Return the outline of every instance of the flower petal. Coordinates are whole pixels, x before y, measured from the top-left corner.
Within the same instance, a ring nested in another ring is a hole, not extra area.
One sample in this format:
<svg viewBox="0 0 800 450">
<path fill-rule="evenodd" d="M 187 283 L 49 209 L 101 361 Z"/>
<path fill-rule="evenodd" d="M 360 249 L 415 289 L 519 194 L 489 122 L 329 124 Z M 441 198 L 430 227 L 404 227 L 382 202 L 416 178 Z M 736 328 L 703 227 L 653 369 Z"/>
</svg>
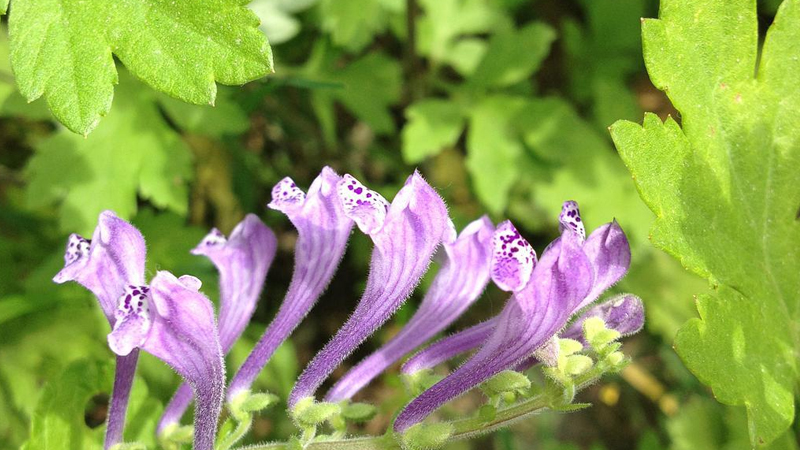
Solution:
<svg viewBox="0 0 800 450">
<path fill-rule="evenodd" d="M 369 356 L 353 368 L 334 385 L 326 396 L 326 401 L 337 402 L 350 398 L 389 366 L 444 329 L 459 317 L 478 297 L 482 293 L 489 281 L 489 267 L 491 258 L 490 243 L 494 228 L 489 218 L 485 216 L 468 225 L 455 241 L 443 243 L 445 257 L 442 265 L 424 299 L 414 315 L 398 334 L 383 347 Z"/>
<path fill-rule="evenodd" d="M 283 211 L 295 226 L 298 232 L 298 238 L 295 247 L 295 266 L 291 284 L 278 313 L 231 382 L 228 392 L 228 399 L 249 388 L 276 349 L 295 329 L 322 294 L 335 273 L 346 248 L 347 242 L 354 222 L 345 213 L 336 189 L 337 185 L 342 178 L 326 166 L 310 187 L 307 195 L 289 191 L 297 186 L 288 178 L 281 182 L 273 191 L 273 199 L 268 207 Z M 284 191 L 294 199 L 290 204 L 285 201 Z"/>
<path fill-rule="evenodd" d="M 277 240 L 273 232 L 255 215 L 249 213 L 232 231 L 230 239 L 226 238 L 214 228 L 191 253 L 198 255 L 205 255 L 214 263 L 220 274 L 220 307 L 218 323 L 223 352 L 227 353 L 238 338 L 250 320 L 255 309 L 264 284 L 265 278 L 274 258 L 277 247 Z"/>
<path fill-rule="evenodd" d="M 119 218 L 112 211 L 104 211 L 99 216 L 98 223 L 91 241 L 86 240 L 74 233 L 69 237 L 65 253 L 65 266 L 52 280 L 57 283 L 63 283 L 67 281 L 76 281 L 92 292 L 97 297 L 104 312 L 109 321 L 113 326 L 117 301 L 127 285 L 144 285 L 144 276 L 146 249 L 144 240 L 140 232 L 129 223 Z"/>
<path fill-rule="evenodd" d="M 441 339 L 421 350 L 404 363 L 401 369 L 403 373 L 411 374 L 420 370 L 432 368 L 459 355 L 473 350 L 481 346 L 491 334 L 496 324 L 497 318 L 495 317 Z"/>
<path fill-rule="evenodd" d="M 525 287 L 529 280 L 536 262 L 536 253 L 530 245 L 520 234 L 510 221 L 505 221 L 497 227 L 492 240 L 493 249 L 492 268 L 492 279 L 497 286 L 506 291 L 515 292 Z"/>
<path fill-rule="evenodd" d="M 301 375 L 290 396 L 289 405 L 293 406 L 302 398 L 313 395 L 317 388 L 349 354 L 390 317 L 409 295 L 427 269 L 433 253 L 444 237 L 448 229 L 448 218 L 445 204 L 435 191 L 416 171 L 396 196 L 388 210 L 380 228 L 370 226 L 360 227 L 369 231 L 374 244 L 370 271 L 365 292 L 353 314 L 334 337 L 315 357 Z M 350 185 L 347 178 L 340 183 L 340 187 Z M 350 194 L 344 192 L 343 201 Z"/>
<path fill-rule="evenodd" d="M 631 254 L 629 244 L 624 232 L 616 221 L 598 227 L 589 237 L 584 244 L 584 251 L 591 262 L 594 273 L 594 283 L 590 292 L 584 300 L 578 305 L 577 309 L 581 309 L 597 299 L 602 293 L 620 280 L 627 272 L 630 266 Z"/>
</svg>

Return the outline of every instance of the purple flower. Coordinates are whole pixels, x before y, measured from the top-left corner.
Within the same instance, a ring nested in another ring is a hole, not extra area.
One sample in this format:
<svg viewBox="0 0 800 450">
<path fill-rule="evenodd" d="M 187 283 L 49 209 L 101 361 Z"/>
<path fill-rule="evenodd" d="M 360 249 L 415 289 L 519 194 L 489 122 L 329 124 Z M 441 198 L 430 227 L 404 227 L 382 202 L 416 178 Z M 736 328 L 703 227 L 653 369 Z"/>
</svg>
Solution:
<svg viewBox="0 0 800 450">
<path fill-rule="evenodd" d="M 277 241 L 273 232 L 255 215 L 249 214 L 234 228 L 228 240 L 218 229 L 213 229 L 191 252 L 196 255 L 204 255 L 212 261 L 219 271 L 221 293 L 218 326 L 220 343 L 224 354 L 228 353 L 245 328 L 251 318 L 262 290 L 267 273 L 276 253 Z M 192 400 L 191 386 L 183 382 L 165 409 L 158 426 L 159 434 L 169 425 L 178 423 Z"/>
<path fill-rule="evenodd" d="M 302 320 L 326 288 L 334 274 L 345 251 L 353 222 L 346 214 L 336 191 L 337 185 L 343 178 L 326 166 L 312 184 L 306 196 L 289 177 L 284 179 L 272 189 L 272 201 L 268 206 L 286 214 L 299 233 L 295 249 L 295 266 L 291 284 L 278 313 L 231 382 L 228 393 L 229 402 L 241 392 L 247 391 L 279 345 L 286 339 Z"/>
<path fill-rule="evenodd" d="M 351 217 L 362 231 L 370 236 L 374 244 L 370 272 L 364 294 L 353 314 L 327 345 L 318 353 L 300 376 L 290 396 L 289 405 L 293 407 L 299 400 L 313 395 L 319 386 L 348 355 L 390 317 L 409 295 L 428 267 L 431 257 L 449 229 L 449 221 L 445 204 L 436 191 L 416 172 L 411 175 L 390 205 L 377 193 L 368 189 L 351 176 L 347 175 L 339 182 L 337 189 L 346 214 Z"/>
<path fill-rule="evenodd" d="M 414 315 L 398 334 L 384 346 L 369 356 L 352 369 L 331 388 L 326 397 L 326 401 L 337 402 L 350 398 L 389 366 L 448 326 L 462 314 L 479 296 L 488 284 L 491 258 L 490 242 L 494 231 L 494 226 L 488 218 L 484 216 L 468 225 L 455 240 L 443 243 L 444 255 L 442 266 L 418 309 Z"/>
<path fill-rule="evenodd" d="M 625 274 L 630 263 L 630 251 L 626 237 L 616 222 L 601 226 L 584 242 L 585 231 L 576 202 L 565 202 L 560 218 L 563 233 L 545 251 L 533 271 L 527 284 L 516 290 L 498 317 L 491 333 L 475 355 L 455 371 L 410 402 L 397 418 L 394 425 L 395 431 L 400 432 L 421 421 L 441 405 L 504 370 L 512 369 L 537 352 L 540 356 L 557 335 L 566 325 L 574 313 L 590 303 Z"/>
<path fill-rule="evenodd" d="M 59 284 L 69 281 L 77 282 L 93 293 L 97 299 L 112 328 L 116 322 L 115 312 L 117 308 L 117 301 L 128 285 L 140 285 L 144 283 L 145 260 L 145 242 L 138 230 L 128 223 L 118 218 L 112 211 L 101 212 L 91 242 L 76 234 L 70 235 L 66 246 L 64 267 L 52 280 Z M 104 445 L 105 450 L 122 441 L 127 405 L 138 359 L 138 351 L 132 351 L 126 356 L 117 356 L 115 378 L 109 407 L 108 422 Z"/>
<path fill-rule="evenodd" d="M 223 356 L 211 302 L 199 290 L 201 283 L 197 278 L 186 276 L 178 278 L 166 271 L 159 271 L 149 286 L 139 285 L 128 285 L 119 299 L 114 329 L 108 336 L 109 346 L 117 355 L 126 356 L 139 347 L 164 361 L 189 383 L 196 397 L 194 450 L 212 450 L 214 444 L 218 418 L 222 405 L 225 378 Z"/>
</svg>

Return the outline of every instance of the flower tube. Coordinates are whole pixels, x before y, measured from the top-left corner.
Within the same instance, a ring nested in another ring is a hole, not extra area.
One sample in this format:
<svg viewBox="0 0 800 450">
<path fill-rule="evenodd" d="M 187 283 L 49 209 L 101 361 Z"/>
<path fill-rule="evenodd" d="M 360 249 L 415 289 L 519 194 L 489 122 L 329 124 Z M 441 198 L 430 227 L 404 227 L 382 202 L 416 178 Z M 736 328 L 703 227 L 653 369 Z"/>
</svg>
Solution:
<svg viewBox="0 0 800 450">
<path fill-rule="evenodd" d="M 455 240 L 443 243 L 444 261 L 431 286 L 419 308 L 403 329 L 384 346 L 363 360 L 340 379 L 327 394 L 325 401 L 338 402 L 350 398 L 392 364 L 447 327 L 461 315 L 479 296 L 488 284 L 491 258 L 490 243 L 495 228 L 488 218 L 484 216 L 468 225 Z"/>
<path fill-rule="evenodd" d="M 374 245 L 371 262 L 371 268 L 365 291 L 353 314 L 327 345 L 318 353 L 300 376 L 290 396 L 289 404 L 292 408 L 299 400 L 313 395 L 319 386 L 348 355 L 392 315 L 404 302 L 425 272 L 432 256 L 448 229 L 449 220 L 444 202 L 435 191 L 416 171 L 407 181 L 390 205 L 378 194 L 366 188 L 352 176 L 346 175 L 337 188 L 346 213 L 355 221 L 360 230 L 372 238 Z"/>
<path fill-rule="evenodd" d="M 353 223 L 346 214 L 336 191 L 337 185 L 342 178 L 326 166 L 314 181 L 306 194 L 289 178 L 285 178 L 272 189 L 272 202 L 267 206 L 285 213 L 297 230 L 298 237 L 295 249 L 295 267 L 290 287 L 276 316 L 232 380 L 228 392 L 228 402 L 244 391 L 249 391 L 251 385 L 278 347 L 292 332 L 302 320 L 328 286 L 344 254 Z"/>
<path fill-rule="evenodd" d="M 499 316 L 492 333 L 473 357 L 455 371 L 410 402 L 397 418 L 394 425 L 395 431 L 400 432 L 421 421 L 440 406 L 500 372 L 515 367 L 530 356 L 547 349 L 552 350 L 551 343 L 576 311 L 587 305 L 625 274 L 630 260 L 630 252 L 626 238 L 616 222 L 604 225 L 594 232 L 584 245 L 585 232 L 576 202 L 565 202 L 560 219 L 562 227 L 562 235 L 548 247 L 534 269 L 529 282 L 512 296 Z"/>
<path fill-rule="evenodd" d="M 66 246 L 64 267 L 52 280 L 59 284 L 69 281 L 76 281 L 94 294 L 111 326 L 115 325 L 116 320 L 115 313 L 119 296 L 124 292 L 127 285 L 143 285 L 144 278 L 146 250 L 144 239 L 139 231 L 128 223 L 120 219 L 112 211 L 106 211 L 100 214 L 97 226 L 90 241 L 76 234 L 70 236 Z M 138 359 L 138 351 L 134 350 L 126 356 L 117 356 L 116 360 L 115 377 L 109 406 L 108 421 L 104 443 L 104 450 L 122 442 L 127 406 Z"/>
<path fill-rule="evenodd" d="M 255 215 L 249 214 L 234 228 L 228 240 L 218 229 L 213 229 L 191 252 L 196 255 L 203 255 L 209 258 L 218 269 L 220 278 L 220 304 L 218 324 L 220 343 L 224 354 L 228 353 L 245 328 L 254 313 L 267 273 L 276 253 L 277 241 L 273 232 Z M 192 391 L 189 384 L 182 383 L 167 406 L 158 424 L 158 434 L 162 433 L 167 426 L 177 424 L 192 400 Z"/>
</svg>

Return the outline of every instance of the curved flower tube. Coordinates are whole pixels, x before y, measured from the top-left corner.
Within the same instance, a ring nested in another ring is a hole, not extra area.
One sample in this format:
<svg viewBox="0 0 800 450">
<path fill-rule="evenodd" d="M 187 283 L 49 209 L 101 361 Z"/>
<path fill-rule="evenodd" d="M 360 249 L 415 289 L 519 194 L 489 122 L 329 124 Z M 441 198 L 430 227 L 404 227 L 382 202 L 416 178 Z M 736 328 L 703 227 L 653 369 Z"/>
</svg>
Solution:
<svg viewBox="0 0 800 450">
<path fill-rule="evenodd" d="M 295 249 L 295 267 L 291 283 L 285 298 L 276 316 L 232 380 L 228 392 L 228 402 L 243 391 L 247 391 L 277 348 L 292 332 L 302 320 L 324 291 L 335 273 L 345 251 L 353 222 L 346 214 L 336 191 L 337 185 L 342 178 L 326 166 L 310 187 L 307 195 L 287 176 L 272 189 L 272 201 L 268 206 L 286 214 L 299 233 Z"/>
<path fill-rule="evenodd" d="M 593 317 L 601 318 L 608 328 L 619 332 L 621 336 L 629 336 L 640 331 L 644 323 L 644 310 L 642 302 L 637 296 L 630 294 L 620 294 L 611 299 L 591 308 L 584 313 L 565 330 L 559 334 L 559 338 L 574 339 L 586 344 L 583 337 L 583 324 L 586 319 Z M 496 317 L 441 339 L 420 351 L 407 361 L 402 368 L 402 373 L 411 374 L 420 370 L 432 368 L 461 354 L 474 350 L 482 345 L 491 334 L 497 319 Z M 531 356 L 516 367 L 515 370 L 523 371 L 540 362 L 536 356 Z"/>
<path fill-rule="evenodd" d="M 496 324 L 496 317 L 482 322 L 436 341 L 427 347 L 419 351 L 403 364 L 401 371 L 406 374 L 412 374 L 420 370 L 429 369 L 434 367 L 461 354 L 475 349 L 481 346 L 491 334 Z"/>
<path fill-rule="evenodd" d="M 526 358 L 545 348 L 552 350 L 551 342 L 575 312 L 587 305 L 626 273 L 630 259 L 630 252 L 626 238 L 616 222 L 605 225 L 594 232 L 584 245 L 585 232 L 576 202 L 565 202 L 561 215 L 562 235 L 545 250 L 540 262 L 534 268 L 529 281 L 521 290 L 515 292 L 497 319 L 497 323 L 491 334 L 473 357 L 451 374 L 410 402 L 397 418 L 394 425 L 395 431 L 401 432 L 423 419 L 443 404 L 502 371 L 516 367 Z"/>
<path fill-rule="evenodd" d="M 443 243 L 444 253 L 444 261 L 431 286 L 415 314 L 396 336 L 385 345 L 353 368 L 338 381 L 327 394 L 325 401 L 338 402 L 351 397 L 392 364 L 447 327 L 463 313 L 482 293 L 489 281 L 491 254 L 489 246 L 495 228 L 488 217 L 484 216 L 468 225 L 454 241 Z"/>
<path fill-rule="evenodd" d="M 166 362 L 192 386 L 196 400 L 193 449 L 198 450 L 213 450 L 218 418 L 221 411 L 225 380 L 223 356 L 211 302 L 199 290 L 201 284 L 198 279 L 187 275 L 177 278 L 167 271 L 159 271 L 154 278 L 150 286 L 138 285 L 129 285 L 120 297 L 115 315 L 117 320 L 108 340 L 110 348 L 120 356 L 128 355 L 137 348 L 141 348 Z"/>
<path fill-rule="evenodd" d="M 112 211 L 104 211 L 99 215 L 98 224 L 90 241 L 76 234 L 70 235 L 66 246 L 64 267 L 52 280 L 59 284 L 69 281 L 75 281 L 93 293 L 98 301 L 112 328 L 116 323 L 115 312 L 118 298 L 124 292 L 127 285 L 143 285 L 144 278 L 146 250 L 144 239 L 139 231 L 128 223 L 120 219 Z M 109 407 L 108 422 L 104 443 L 104 450 L 122 442 L 126 411 L 138 359 L 138 351 L 134 351 L 126 356 L 116 357 L 115 378 Z"/>
<path fill-rule="evenodd" d="M 268 271 L 273 261 L 277 247 L 277 241 L 273 232 L 255 215 L 249 214 L 234 228 L 228 240 L 216 227 L 190 252 L 196 255 L 204 255 L 212 261 L 219 271 L 220 283 L 220 304 L 218 324 L 220 343 L 224 354 L 228 353 L 245 328 L 254 313 Z M 169 425 L 178 423 L 191 402 L 193 397 L 191 387 L 186 383 L 182 383 L 167 406 L 158 424 L 157 432 L 160 434 Z"/>
<path fill-rule="evenodd" d="M 443 239 L 446 231 L 450 230 L 446 207 L 443 201 L 435 191 L 416 171 L 407 181 L 390 205 L 378 194 L 366 188 L 352 176 L 347 175 L 339 182 L 337 189 L 347 215 L 353 219 L 361 230 L 372 238 L 374 245 L 370 272 L 365 291 L 353 314 L 327 345 L 318 353 L 300 376 L 290 396 L 289 404 L 292 408 L 299 400 L 313 395 L 319 386 L 348 355 L 390 317 L 404 302 L 425 272 L 435 250 Z"/>
</svg>

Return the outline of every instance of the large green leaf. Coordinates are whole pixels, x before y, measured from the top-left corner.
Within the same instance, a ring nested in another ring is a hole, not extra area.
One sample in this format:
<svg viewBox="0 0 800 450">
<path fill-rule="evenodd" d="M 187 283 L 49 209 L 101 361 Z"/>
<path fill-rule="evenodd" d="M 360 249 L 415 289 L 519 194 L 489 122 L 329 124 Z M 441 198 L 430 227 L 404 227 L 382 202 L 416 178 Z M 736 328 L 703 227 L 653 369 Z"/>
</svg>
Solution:
<svg viewBox="0 0 800 450">
<path fill-rule="evenodd" d="M 785 1 L 767 35 L 759 64 L 756 68 L 758 38 L 756 10 L 754 1 L 666 0 L 661 4 L 660 20 L 646 20 L 643 26 L 645 61 L 653 83 L 667 94 L 681 113 L 682 125 L 670 118 L 665 123 L 650 113 L 641 125 L 619 121 L 611 130 L 620 154 L 633 175 L 642 197 L 657 216 L 651 237 L 654 244 L 680 259 L 684 266 L 708 279 L 715 292 L 698 298 L 699 319 L 691 319 L 678 334 L 675 346 L 689 368 L 711 388 L 722 403 L 747 406 L 751 444 L 771 443 L 789 427 L 794 417 L 794 393 L 798 380 L 796 356 L 800 347 L 797 325 L 800 303 L 800 190 L 800 108 L 800 0 Z"/>
<path fill-rule="evenodd" d="M 94 361 L 80 360 L 70 365 L 59 378 L 46 385 L 44 391 L 32 417 L 30 440 L 22 447 L 26 450 L 85 450 L 102 448 L 103 428 L 91 429 L 86 425 L 83 413 L 90 399 L 97 394 L 111 392 L 113 376 L 113 364 L 105 361 Z"/>
<path fill-rule="evenodd" d="M 120 85 L 112 116 L 87 139 L 62 129 L 36 145 L 37 151 L 26 169 L 30 180 L 26 193 L 29 205 L 36 208 L 50 208 L 58 202 L 62 230 L 91 234 L 100 211 L 110 208 L 124 218 L 130 218 L 137 210 L 137 197 L 141 196 L 156 205 L 183 214 L 187 211 L 187 180 L 192 176 L 191 153 L 179 135 L 166 124 L 159 111 L 154 92 L 146 89 L 127 76 Z"/>
<path fill-rule="evenodd" d="M 454 102 L 437 99 L 425 99 L 411 105 L 405 111 L 408 122 L 402 132 L 402 150 L 404 159 L 409 163 L 418 163 L 431 156 L 438 154 L 444 147 L 455 145 L 464 128 L 466 121 L 460 106 Z"/>
<path fill-rule="evenodd" d="M 264 35 L 258 29 L 259 20 L 240 0 L 173 1 L 161 0 L 134 1 L 92 0 L 15 0 L 9 19 L 12 61 L 20 91 L 30 102 L 44 95 L 55 117 L 74 132 L 87 135 L 110 110 L 117 73 L 112 53 L 135 75 L 156 89 L 185 101 L 198 104 L 214 103 L 217 82 L 224 84 L 241 84 L 265 75 L 272 70 L 271 50 Z"/>
</svg>

